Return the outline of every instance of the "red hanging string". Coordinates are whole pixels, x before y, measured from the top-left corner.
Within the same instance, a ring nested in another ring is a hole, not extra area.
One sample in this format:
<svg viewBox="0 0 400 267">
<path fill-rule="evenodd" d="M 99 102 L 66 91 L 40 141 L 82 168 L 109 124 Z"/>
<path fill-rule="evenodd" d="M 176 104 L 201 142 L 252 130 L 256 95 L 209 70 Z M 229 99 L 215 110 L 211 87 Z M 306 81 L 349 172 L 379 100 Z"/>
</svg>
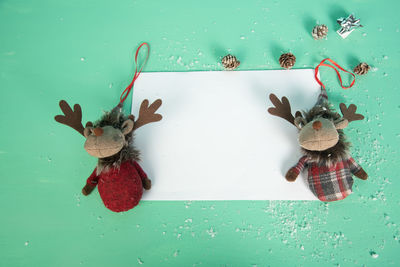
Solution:
<svg viewBox="0 0 400 267">
<path fill-rule="evenodd" d="M 122 93 L 120 97 L 120 101 L 119 105 L 122 105 L 125 100 L 128 96 L 134 84 L 134 83 L 139 76 L 142 70 L 148 59 L 149 55 L 149 50 L 150 48 L 148 44 L 144 42 L 138 47 L 135 56 L 135 73 L 131 83 L 130 83 Z M 147 54 L 145 60 L 142 64 L 138 72 L 138 67 L 137 69 L 138 64 L 137 59 L 138 61 L 138 55 L 141 48 L 143 45 L 147 46 Z"/>
<path fill-rule="evenodd" d="M 324 66 L 332 68 L 335 70 L 338 76 L 340 83 L 340 84 L 343 89 L 347 89 L 352 87 L 354 85 L 355 81 L 355 75 L 351 72 L 348 71 L 344 69 L 339 65 L 335 62 L 329 58 L 326 58 L 319 63 L 315 69 L 315 78 L 318 83 L 325 89 L 325 87 L 323 83 L 319 80 L 318 75 L 318 71 L 320 66 Z M 335 67 L 335 66 L 341 70 L 352 75 L 353 76 L 353 80 L 349 86 L 343 86 L 342 80 L 341 76 L 339 72 Z M 327 64 L 323 63 L 327 60 L 333 64 L 334 66 Z"/>
</svg>

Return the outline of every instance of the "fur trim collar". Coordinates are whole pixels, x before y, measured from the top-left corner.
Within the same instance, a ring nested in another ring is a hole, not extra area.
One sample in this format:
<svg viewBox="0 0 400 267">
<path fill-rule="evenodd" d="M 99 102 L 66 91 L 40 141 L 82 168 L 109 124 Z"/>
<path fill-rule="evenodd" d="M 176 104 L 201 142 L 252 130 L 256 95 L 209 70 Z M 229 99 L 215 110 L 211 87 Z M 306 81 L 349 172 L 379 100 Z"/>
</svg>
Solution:
<svg viewBox="0 0 400 267">
<path fill-rule="evenodd" d="M 98 160 L 96 172 L 98 176 L 99 175 L 103 172 L 107 172 L 112 168 L 119 168 L 122 163 L 128 160 L 137 161 L 141 160 L 140 159 L 140 152 L 132 145 L 134 144 L 126 144 L 120 152 L 115 155 L 105 158 L 99 158 Z"/>
</svg>

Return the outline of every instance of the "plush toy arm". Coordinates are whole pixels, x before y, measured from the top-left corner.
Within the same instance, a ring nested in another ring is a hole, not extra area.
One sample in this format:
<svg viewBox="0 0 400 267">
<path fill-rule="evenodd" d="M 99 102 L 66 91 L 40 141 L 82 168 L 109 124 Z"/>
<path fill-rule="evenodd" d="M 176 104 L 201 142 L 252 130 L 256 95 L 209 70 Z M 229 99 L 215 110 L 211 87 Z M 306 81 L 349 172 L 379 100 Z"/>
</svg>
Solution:
<svg viewBox="0 0 400 267">
<path fill-rule="evenodd" d="M 133 161 L 133 165 L 139 174 L 139 175 L 142 180 L 143 185 L 144 189 L 149 190 L 151 187 L 151 181 L 152 180 L 148 179 L 147 175 L 143 170 L 139 164 L 135 161 Z"/>
<path fill-rule="evenodd" d="M 304 168 L 307 163 L 307 156 L 305 156 L 301 158 L 300 159 L 296 165 L 290 169 L 289 170 L 286 174 L 285 177 L 289 182 L 294 182 L 297 178 L 300 173 Z"/>
<path fill-rule="evenodd" d="M 295 167 L 292 167 L 286 174 L 285 176 L 286 180 L 290 182 L 294 182 L 297 178 L 299 174 L 296 170 Z"/>
<path fill-rule="evenodd" d="M 351 156 L 347 161 L 349 165 L 350 169 L 350 170 L 353 174 L 354 175 L 359 178 L 363 180 L 366 180 L 368 177 L 368 175 L 359 164 L 355 162 L 355 161 Z"/>
<path fill-rule="evenodd" d="M 86 184 L 82 190 L 83 195 L 87 196 L 88 195 L 93 191 L 96 186 L 98 182 L 98 176 L 96 175 L 97 167 L 89 177 Z"/>
</svg>

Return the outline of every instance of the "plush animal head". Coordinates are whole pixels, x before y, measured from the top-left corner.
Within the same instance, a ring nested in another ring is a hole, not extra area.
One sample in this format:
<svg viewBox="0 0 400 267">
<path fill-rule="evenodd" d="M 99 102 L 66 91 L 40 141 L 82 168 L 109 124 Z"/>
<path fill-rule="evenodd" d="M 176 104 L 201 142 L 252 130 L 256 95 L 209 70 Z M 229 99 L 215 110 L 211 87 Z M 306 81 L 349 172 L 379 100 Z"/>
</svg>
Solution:
<svg viewBox="0 0 400 267">
<path fill-rule="evenodd" d="M 287 98 L 283 97 L 281 101 L 273 94 L 270 94 L 270 101 L 276 106 L 268 109 L 270 114 L 283 118 L 298 128 L 299 132 L 299 144 L 303 149 L 311 151 L 325 151 L 335 146 L 339 141 L 342 129 L 346 128 L 351 121 L 360 120 L 364 118 L 361 114 L 356 114 L 356 107 L 353 103 L 347 108 L 345 104 L 341 103 L 340 108 L 343 116 L 341 116 L 330 108 L 328 100 L 321 101 L 308 112 L 296 112 L 295 117 L 291 114 L 291 109 L 290 104 Z"/>
<path fill-rule="evenodd" d="M 304 116 L 299 116 L 294 119 L 294 124 L 299 130 L 299 145 L 305 149 L 313 151 L 323 151 L 336 145 L 339 140 L 339 134 L 338 130 L 344 129 L 348 124 L 348 120 L 342 117 L 337 113 L 332 111 L 329 107 L 326 101 L 322 105 L 318 105 L 312 108 L 309 112 L 304 112 Z"/>
<path fill-rule="evenodd" d="M 90 122 L 86 123 L 86 127 L 84 128 L 81 122 L 82 116 L 81 106 L 75 103 L 73 111 L 66 101 L 62 100 L 60 102 L 60 107 L 64 114 L 55 116 L 56 121 L 71 127 L 76 130 L 86 138 L 84 146 L 85 150 L 91 155 L 100 159 L 110 157 L 116 155 L 125 147 L 129 145 L 129 141 L 132 140 L 131 136 L 133 131 L 146 124 L 158 121 L 162 119 L 161 115 L 155 113 L 162 103 L 160 99 L 158 99 L 149 106 L 149 101 L 145 100 L 142 102 L 139 113 L 139 117 L 135 122 L 133 114 L 126 118 L 120 111 L 120 107 L 118 106 L 111 111 L 106 113 L 101 119 L 94 123 Z"/>
<path fill-rule="evenodd" d="M 86 141 L 84 145 L 85 150 L 91 155 L 98 158 L 103 158 L 112 156 L 118 153 L 122 148 L 128 144 L 127 139 L 127 135 L 131 133 L 133 129 L 134 123 L 133 116 L 129 118 L 125 118 L 116 108 L 110 112 L 106 113 L 103 117 L 92 126 L 90 125 L 86 126 L 83 133 L 86 138 Z"/>
</svg>

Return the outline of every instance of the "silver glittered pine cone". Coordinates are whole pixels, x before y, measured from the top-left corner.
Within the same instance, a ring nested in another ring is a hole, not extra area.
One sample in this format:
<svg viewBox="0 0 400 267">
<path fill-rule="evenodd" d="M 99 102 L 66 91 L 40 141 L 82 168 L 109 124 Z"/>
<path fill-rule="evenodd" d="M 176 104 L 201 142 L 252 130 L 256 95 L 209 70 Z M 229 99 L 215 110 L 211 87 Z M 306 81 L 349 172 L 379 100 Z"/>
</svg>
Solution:
<svg viewBox="0 0 400 267">
<path fill-rule="evenodd" d="M 361 63 L 360 63 L 354 68 L 353 72 L 358 75 L 363 75 L 368 74 L 366 73 L 370 70 L 370 66 L 367 63 L 363 62 Z"/>
<path fill-rule="evenodd" d="M 312 32 L 312 36 L 315 40 L 319 40 L 325 38 L 327 36 L 328 32 L 328 27 L 326 25 L 322 24 L 323 25 L 317 25 L 313 28 Z"/>
<path fill-rule="evenodd" d="M 233 70 L 237 68 L 240 64 L 240 60 L 239 62 L 236 57 L 232 55 L 229 54 L 225 56 L 221 59 L 222 64 L 226 70 Z"/>
<path fill-rule="evenodd" d="M 286 54 L 282 54 L 279 59 L 280 66 L 286 69 L 290 69 L 291 68 L 295 65 L 296 59 L 296 57 L 291 53 L 284 53 Z"/>
</svg>

